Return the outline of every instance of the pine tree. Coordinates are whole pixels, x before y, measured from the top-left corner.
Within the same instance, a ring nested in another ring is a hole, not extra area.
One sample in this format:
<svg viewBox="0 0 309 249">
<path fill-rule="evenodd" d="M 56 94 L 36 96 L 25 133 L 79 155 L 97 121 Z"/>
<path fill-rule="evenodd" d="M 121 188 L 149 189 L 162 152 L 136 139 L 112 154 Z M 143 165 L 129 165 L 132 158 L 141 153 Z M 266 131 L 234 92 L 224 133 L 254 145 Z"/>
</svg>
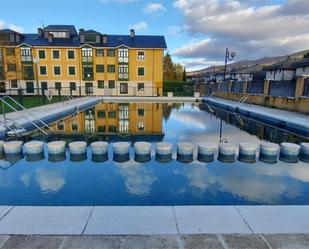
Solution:
<svg viewBox="0 0 309 249">
<path fill-rule="evenodd" d="M 186 70 L 185 67 L 183 71 L 182 81 L 186 82 L 187 81 L 187 77 Z"/>
</svg>

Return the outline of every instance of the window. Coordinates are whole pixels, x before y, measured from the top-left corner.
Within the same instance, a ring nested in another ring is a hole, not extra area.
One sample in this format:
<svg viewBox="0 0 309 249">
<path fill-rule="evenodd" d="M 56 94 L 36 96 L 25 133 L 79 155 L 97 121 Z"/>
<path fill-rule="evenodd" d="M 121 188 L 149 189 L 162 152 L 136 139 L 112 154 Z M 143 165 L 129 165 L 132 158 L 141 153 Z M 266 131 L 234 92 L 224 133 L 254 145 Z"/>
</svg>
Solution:
<svg viewBox="0 0 309 249">
<path fill-rule="evenodd" d="M 46 66 L 40 66 L 40 75 L 47 75 L 47 70 Z"/>
<path fill-rule="evenodd" d="M 115 73 L 115 65 L 107 65 L 107 72 L 110 73 Z"/>
<path fill-rule="evenodd" d="M 43 91 L 47 90 L 48 86 L 47 88 L 47 82 L 41 82 L 41 88 Z"/>
<path fill-rule="evenodd" d="M 60 130 L 64 130 L 64 122 L 63 121 L 59 121 L 57 124 L 57 129 Z"/>
<path fill-rule="evenodd" d="M 78 131 L 79 127 L 77 122 L 75 121 L 76 122 L 72 122 L 71 127 L 72 131 Z"/>
<path fill-rule="evenodd" d="M 29 93 L 34 93 L 34 83 L 32 82 L 26 82 L 26 92 Z"/>
<path fill-rule="evenodd" d="M 84 35 L 84 38 L 85 42 L 94 43 L 96 42 L 96 35 Z"/>
<path fill-rule="evenodd" d="M 71 60 L 75 59 L 75 51 L 73 50 L 68 50 L 67 53 L 67 58 Z"/>
<path fill-rule="evenodd" d="M 105 132 L 105 126 L 99 125 L 98 128 L 98 132 Z"/>
<path fill-rule="evenodd" d="M 108 117 L 111 118 L 116 118 L 116 111 L 109 111 L 108 113 Z"/>
<path fill-rule="evenodd" d="M 58 50 L 53 50 L 52 53 L 52 58 L 54 59 L 58 59 L 56 60 L 60 59 L 60 51 Z"/>
<path fill-rule="evenodd" d="M 61 32 L 58 31 L 54 32 L 48 32 L 52 34 L 54 38 L 66 38 L 66 33 L 68 32 Z"/>
<path fill-rule="evenodd" d="M 129 69 L 128 65 L 125 64 L 123 65 L 120 64 L 118 68 L 118 75 L 119 79 L 128 79 L 129 77 Z"/>
<path fill-rule="evenodd" d="M 98 118 L 105 118 L 105 111 L 104 110 L 100 110 L 97 112 Z"/>
<path fill-rule="evenodd" d="M 76 82 L 70 82 L 70 91 L 75 91 L 76 89 Z"/>
<path fill-rule="evenodd" d="M 118 60 L 121 64 L 121 62 L 126 63 L 128 63 L 129 51 L 127 48 L 119 48 L 118 51 Z"/>
<path fill-rule="evenodd" d="M 92 62 L 93 52 L 92 48 L 82 48 L 82 62 Z"/>
<path fill-rule="evenodd" d="M 96 56 L 99 57 L 103 57 L 104 55 L 104 50 L 102 49 L 96 49 Z"/>
<path fill-rule="evenodd" d="M 108 126 L 108 131 L 111 132 L 116 132 L 117 130 L 116 126 L 112 125 Z"/>
<path fill-rule="evenodd" d="M 61 75 L 61 67 L 59 66 L 54 66 L 54 75 Z"/>
<path fill-rule="evenodd" d="M 6 83 L 4 82 L 0 82 L 0 92 L 2 93 L 6 93 Z"/>
<path fill-rule="evenodd" d="M 104 89 L 104 81 L 102 80 L 98 80 L 98 88 L 100 89 Z"/>
<path fill-rule="evenodd" d="M 0 41 L 3 42 L 9 42 L 10 40 L 10 35 L 8 34 L 0 34 Z"/>
<path fill-rule="evenodd" d="M 83 65 L 83 79 L 86 80 L 92 80 L 93 78 L 93 66 L 91 65 Z"/>
<path fill-rule="evenodd" d="M 11 87 L 13 88 L 17 88 L 18 86 L 17 80 L 11 80 Z"/>
<path fill-rule="evenodd" d="M 23 47 L 21 48 L 20 49 L 21 57 L 21 61 L 24 62 L 30 62 L 32 61 L 31 48 L 27 47 Z"/>
<path fill-rule="evenodd" d="M 138 83 L 138 91 L 144 91 L 144 83 Z"/>
<path fill-rule="evenodd" d="M 13 55 L 15 55 L 15 48 L 6 48 L 6 54 L 10 56 Z"/>
<path fill-rule="evenodd" d="M 144 116 L 144 112 L 145 112 L 143 108 L 138 108 L 138 116 Z"/>
<path fill-rule="evenodd" d="M 8 72 L 15 72 L 16 70 L 16 64 L 10 63 L 8 65 Z"/>
<path fill-rule="evenodd" d="M 61 90 L 62 86 L 61 87 L 61 82 L 55 82 L 55 89 L 57 90 Z"/>
<path fill-rule="evenodd" d="M 113 89 L 115 88 L 115 81 L 113 80 L 109 80 L 108 83 L 108 88 Z"/>
<path fill-rule="evenodd" d="M 24 66 L 23 65 L 22 70 L 24 79 L 28 79 L 30 80 L 34 79 L 34 72 L 33 67 L 32 65 L 28 65 L 28 64 Z"/>
<path fill-rule="evenodd" d="M 86 94 L 93 94 L 93 83 L 90 82 L 86 82 L 85 85 L 85 90 Z"/>
<path fill-rule="evenodd" d="M 39 50 L 38 53 L 39 59 L 45 59 L 46 57 L 45 50 Z"/>
<path fill-rule="evenodd" d="M 107 56 L 110 57 L 114 57 L 115 55 L 115 50 L 113 49 L 108 49 L 107 52 Z"/>
<path fill-rule="evenodd" d="M 144 60 L 145 59 L 145 55 L 144 51 L 138 51 L 138 60 Z"/>
<path fill-rule="evenodd" d="M 120 94 L 127 94 L 128 92 L 128 84 L 126 83 L 120 83 Z"/>
<path fill-rule="evenodd" d="M 145 71 L 144 67 L 138 67 L 138 76 L 144 76 L 145 75 Z"/>
<path fill-rule="evenodd" d="M 75 75 L 76 74 L 75 70 L 75 66 L 69 66 L 68 70 L 69 68 L 69 75 Z"/>
<path fill-rule="evenodd" d="M 142 122 L 138 122 L 137 127 L 138 131 L 144 131 L 144 123 Z"/>
<path fill-rule="evenodd" d="M 97 64 L 96 67 L 96 72 L 99 73 L 103 73 L 104 71 L 104 65 L 102 64 Z"/>
</svg>

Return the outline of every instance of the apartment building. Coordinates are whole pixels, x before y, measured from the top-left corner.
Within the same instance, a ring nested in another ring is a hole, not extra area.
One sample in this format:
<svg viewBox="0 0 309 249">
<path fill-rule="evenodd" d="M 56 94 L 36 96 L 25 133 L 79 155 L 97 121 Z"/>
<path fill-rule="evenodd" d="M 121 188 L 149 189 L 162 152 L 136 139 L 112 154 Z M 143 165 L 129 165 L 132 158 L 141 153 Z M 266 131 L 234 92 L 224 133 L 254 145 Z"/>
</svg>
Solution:
<svg viewBox="0 0 309 249">
<path fill-rule="evenodd" d="M 130 30 L 130 35 L 112 35 L 102 34 L 94 30 L 79 29 L 78 33 L 73 25 L 50 25 L 44 28 L 38 28 L 37 34 L 21 34 L 9 29 L 0 30 L 0 94 L 17 94 L 22 88 L 23 94 L 34 95 L 50 93 L 54 95 L 112 95 L 153 96 L 162 95 L 163 75 L 163 58 L 166 44 L 164 36 L 156 36 L 136 35 L 134 30 Z"/>
</svg>

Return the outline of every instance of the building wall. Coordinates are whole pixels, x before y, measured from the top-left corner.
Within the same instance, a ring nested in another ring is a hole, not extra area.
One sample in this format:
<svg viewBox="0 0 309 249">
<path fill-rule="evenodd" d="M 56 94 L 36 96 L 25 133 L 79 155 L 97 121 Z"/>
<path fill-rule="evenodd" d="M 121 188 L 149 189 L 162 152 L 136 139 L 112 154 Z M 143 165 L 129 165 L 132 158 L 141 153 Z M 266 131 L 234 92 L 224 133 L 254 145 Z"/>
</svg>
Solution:
<svg viewBox="0 0 309 249">
<path fill-rule="evenodd" d="M 38 58 L 39 50 L 45 50 L 46 59 L 39 59 L 38 64 L 33 63 L 33 67 L 35 78 L 31 80 L 25 80 L 21 74 L 20 49 L 16 47 L 16 52 L 15 56 L 7 56 L 4 52 L 5 64 L 5 70 L 9 62 L 17 62 L 17 68 L 16 73 L 10 73 L 6 74 L 6 79 L 0 81 L 5 83 L 7 90 L 14 90 L 8 94 L 17 94 L 17 89 L 20 88 L 26 89 L 26 82 L 33 82 L 34 87 L 41 86 L 41 82 L 47 82 L 48 88 L 55 88 L 55 82 L 61 82 L 61 95 L 70 95 L 70 82 L 75 82 L 77 89 L 71 93 L 74 95 L 86 95 L 85 88 L 86 82 L 92 83 L 93 87 L 93 95 L 121 95 L 120 90 L 120 83 L 128 83 L 128 93 L 122 95 L 136 95 L 153 96 L 162 95 L 163 79 L 163 49 L 129 49 L 129 81 L 118 81 L 118 50 L 115 48 L 115 57 L 107 57 L 107 48 L 104 48 L 104 57 L 96 57 L 95 49 L 93 49 L 93 70 L 94 76 L 93 80 L 83 80 L 82 67 L 82 48 L 60 47 L 32 47 L 32 58 Z M 52 59 L 52 50 L 60 50 L 60 59 Z M 104 73 L 96 73 L 96 64 L 104 64 Z M 54 75 L 53 69 L 55 65 L 61 67 L 61 76 Z M 75 59 L 67 59 L 67 50 L 74 50 L 75 54 Z M 138 60 L 137 55 L 138 51 L 145 51 L 145 60 Z M 18 79 L 18 88 L 12 89 L 10 80 Z M 137 92 L 137 87 L 138 83 L 144 83 L 145 87 L 145 91 Z M 138 67 L 145 67 L 145 76 L 138 76 Z M 115 66 L 115 73 L 107 73 L 107 67 L 110 64 Z M 40 66 L 47 66 L 47 75 L 41 75 L 40 73 Z M 108 89 L 108 81 L 115 81 L 115 89 Z M 75 66 L 75 75 L 69 75 L 69 66 Z M 98 80 L 104 80 L 104 89 L 98 89 Z M 58 91 L 53 91 L 54 96 L 58 94 Z M 24 94 L 35 94 L 24 91 Z"/>
<path fill-rule="evenodd" d="M 297 77 L 302 76 L 309 76 L 309 66 L 305 66 L 307 67 L 300 67 L 296 68 L 296 75 Z"/>
<path fill-rule="evenodd" d="M 289 80 L 293 79 L 295 71 L 293 70 L 288 70 L 284 69 L 286 70 L 279 70 L 267 71 L 266 76 L 266 80 L 274 80 L 278 81 L 285 80 Z"/>
</svg>

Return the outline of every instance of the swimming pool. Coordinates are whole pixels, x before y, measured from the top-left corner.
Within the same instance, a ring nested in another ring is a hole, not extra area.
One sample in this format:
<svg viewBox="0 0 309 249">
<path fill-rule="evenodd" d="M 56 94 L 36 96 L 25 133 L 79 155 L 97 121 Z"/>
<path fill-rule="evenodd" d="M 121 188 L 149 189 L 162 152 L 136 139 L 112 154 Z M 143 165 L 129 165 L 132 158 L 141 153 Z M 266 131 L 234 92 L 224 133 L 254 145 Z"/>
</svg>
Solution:
<svg viewBox="0 0 309 249">
<path fill-rule="evenodd" d="M 28 161 L 24 158 L 12 163 L 1 159 L 0 172 L 0 205 L 148 205 L 228 205 L 261 204 L 273 205 L 280 204 L 309 204 L 309 164 L 304 162 L 290 163 L 279 161 L 275 164 L 269 164 L 258 161 L 252 164 L 244 163 L 237 160 L 233 163 L 225 163 L 215 160 L 209 164 L 197 161 L 195 156 L 193 163 L 183 163 L 176 161 L 175 148 L 172 161 L 168 163 L 157 162 L 154 158 L 145 163 L 136 162 L 133 157 L 133 147 L 130 148 L 130 160 L 122 163 L 113 161 L 112 149 L 109 145 L 109 160 L 97 164 L 91 160 L 91 152 L 88 148 L 86 161 L 72 162 L 67 150 L 65 160 L 58 162 L 50 162 L 45 148 L 45 159 L 38 161 Z M 41 137 L 34 133 L 24 140 L 41 139 L 48 142 L 63 139 L 67 141 L 85 140 L 89 143 L 98 140 L 104 140 L 110 143 L 117 141 L 128 141 L 132 143 L 139 141 L 152 141 L 152 155 L 154 151 L 154 142 L 165 141 L 175 144 L 180 141 L 189 141 L 195 144 L 199 142 L 211 142 L 218 143 L 220 132 L 220 122 L 222 118 L 222 138 L 231 143 L 248 142 L 258 144 L 265 139 L 276 143 L 287 142 L 301 142 L 308 141 L 306 138 L 235 115 L 200 103 L 173 104 L 151 103 L 102 103 L 74 117 L 68 117 L 53 124 L 57 134 Z"/>
</svg>

